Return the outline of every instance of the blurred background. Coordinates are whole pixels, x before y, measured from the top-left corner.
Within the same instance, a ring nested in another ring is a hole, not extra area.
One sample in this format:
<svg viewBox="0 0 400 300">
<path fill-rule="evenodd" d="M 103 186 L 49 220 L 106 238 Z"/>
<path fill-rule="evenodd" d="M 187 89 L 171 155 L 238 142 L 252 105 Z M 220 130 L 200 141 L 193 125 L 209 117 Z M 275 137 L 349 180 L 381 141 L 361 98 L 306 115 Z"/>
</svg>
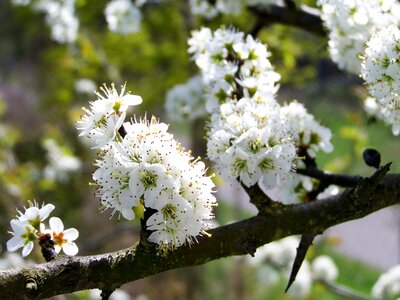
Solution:
<svg viewBox="0 0 400 300">
<path fill-rule="evenodd" d="M 185 82 L 198 71 L 187 53 L 187 38 L 192 30 L 202 24 L 215 29 L 222 24 L 231 24 L 249 33 L 254 25 L 254 18 L 247 12 L 236 18 L 218 17 L 209 22 L 192 17 L 185 1 L 150 1 L 141 7 L 140 30 L 132 34 L 122 35 L 109 30 L 103 13 L 108 1 L 77 0 L 75 5 L 79 23 L 79 34 L 74 43 L 59 43 L 53 40 L 44 14 L 34 10 L 29 6 L 13 5 L 10 0 L 1 0 L 0 5 L 0 162 L 0 240 L 2 259 L 0 266 L 19 265 L 22 261 L 6 253 L 5 245 L 9 237 L 9 222 L 28 200 L 55 204 L 56 208 L 54 214 L 62 218 L 66 227 L 76 227 L 80 232 L 78 243 L 81 255 L 98 254 L 131 246 L 138 241 L 139 223 L 110 218 L 109 212 L 99 213 L 99 201 L 94 195 L 95 189 L 89 185 L 94 168 L 95 152 L 78 137 L 75 125 L 81 114 L 81 107 L 96 99 L 94 92 L 103 83 L 126 84 L 128 90 L 143 97 L 143 104 L 131 111 L 131 116 L 153 115 L 170 124 L 170 130 L 185 147 L 193 150 L 194 156 L 205 157 L 204 125 L 206 120 L 176 122 L 169 119 L 164 110 L 166 93 L 177 84 Z M 326 50 L 327 39 L 309 34 L 301 30 L 278 25 L 272 25 L 259 31 L 258 38 L 267 44 L 272 55 L 270 60 L 282 77 L 278 98 L 281 104 L 295 99 L 304 103 L 310 112 L 333 132 L 334 152 L 318 156 L 318 166 L 328 171 L 367 176 L 373 171 L 362 162 L 362 151 L 367 147 L 373 147 L 381 152 L 383 162 L 393 161 L 392 172 L 399 172 L 398 155 L 400 141 L 392 136 L 390 128 L 381 123 L 368 118 L 362 108 L 362 101 L 368 94 L 360 78 L 340 71 L 330 61 Z M 251 263 L 250 257 L 233 257 L 211 262 L 206 265 L 170 271 L 122 286 L 125 293 L 114 296 L 118 299 L 344 299 L 331 292 L 326 286 L 315 284 L 308 294 L 283 294 L 287 279 L 282 274 L 265 268 L 265 262 Z M 320 237 L 307 256 L 310 260 L 319 255 L 330 255 L 339 269 L 338 282 L 368 294 L 381 272 L 400 262 L 400 211 L 398 207 L 386 209 L 363 219 L 334 227 Z M 255 211 L 239 187 L 216 178 L 216 183 L 221 186 L 216 194 L 219 204 L 215 212 L 217 223 L 221 225 L 255 215 Z M 55 297 L 57 299 L 97 299 L 98 292 Z M 27 258 L 32 262 L 42 262 L 39 253 L 33 253 Z"/>
</svg>

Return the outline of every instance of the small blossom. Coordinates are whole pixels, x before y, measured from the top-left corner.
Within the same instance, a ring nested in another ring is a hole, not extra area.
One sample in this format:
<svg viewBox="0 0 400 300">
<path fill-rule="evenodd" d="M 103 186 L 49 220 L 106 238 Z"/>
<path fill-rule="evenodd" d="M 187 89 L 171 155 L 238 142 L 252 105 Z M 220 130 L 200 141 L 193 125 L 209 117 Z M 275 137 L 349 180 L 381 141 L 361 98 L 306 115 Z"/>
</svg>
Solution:
<svg viewBox="0 0 400 300">
<path fill-rule="evenodd" d="M 125 94 L 125 85 L 121 87 L 120 94 L 117 91 L 113 83 L 110 90 L 105 84 L 101 89 L 102 93 L 96 92 L 98 98 L 95 102 L 90 102 L 90 109 L 83 108 L 85 113 L 80 121 L 77 122 L 77 127 L 80 131 L 80 136 L 86 136 L 93 137 L 96 145 L 95 148 L 101 148 L 118 138 L 118 131 L 124 121 L 126 112 L 129 106 L 139 105 L 142 101 L 142 98 L 138 96 L 129 94 Z"/>
<path fill-rule="evenodd" d="M 36 234 L 37 230 L 26 221 L 23 221 L 14 219 L 10 221 L 11 228 L 14 231 L 10 233 L 14 236 L 9 240 L 7 242 L 7 250 L 11 252 L 17 251 L 19 248 L 23 248 L 22 252 L 22 256 L 25 257 L 30 254 L 34 246 L 34 242 L 37 238 Z"/>
<path fill-rule="evenodd" d="M 48 163 L 44 169 L 43 173 L 45 178 L 52 180 L 58 180 L 62 182 L 66 181 L 69 177 L 70 174 L 79 170 L 81 166 L 81 162 L 79 158 L 72 155 L 68 148 L 60 146 L 54 139 L 48 139 L 43 140 L 43 146 L 47 152 L 46 156 Z"/>
<path fill-rule="evenodd" d="M 310 157 L 314 158 L 317 152 L 321 150 L 327 153 L 332 152 L 333 148 L 331 141 L 332 133 L 328 128 L 324 127 L 315 120 L 313 115 L 309 114 L 303 105 L 295 101 L 283 107 L 281 113 L 291 128 L 291 131 L 295 139 L 299 149 L 306 152 Z M 301 152 L 300 156 L 306 154 Z"/>
<path fill-rule="evenodd" d="M 312 272 L 312 276 L 314 280 L 318 280 L 331 281 L 335 280 L 338 276 L 338 271 L 337 267 L 332 259 L 328 256 L 317 256 L 312 262 L 311 268 Z"/>
<path fill-rule="evenodd" d="M 40 209 L 39 206 L 36 202 L 32 202 L 30 207 L 27 208 L 24 213 L 20 212 L 20 216 L 18 216 L 18 220 L 21 222 L 25 222 L 29 224 L 34 228 L 37 230 L 40 228 L 40 223 L 47 219 L 51 212 L 54 210 L 55 206 L 53 204 L 49 204 L 43 205 Z"/>
<path fill-rule="evenodd" d="M 202 80 L 200 76 L 195 76 L 190 79 L 185 83 L 174 86 L 171 90 L 169 90 L 166 96 L 166 101 L 165 106 L 169 119 L 180 122 L 184 121 L 186 119 L 192 121 L 207 115 L 207 111 L 205 109 L 205 101 L 202 94 L 203 90 L 203 85 Z"/>
<path fill-rule="evenodd" d="M 114 32 L 122 34 L 127 34 L 134 33 L 140 30 L 141 14 L 140 10 L 129 0 L 113 0 L 108 3 L 105 10 L 105 14 L 109 29 Z"/>
<path fill-rule="evenodd" d="M 75 256 L 78 252 L 78 248 L 74 241 L 78 238 L 79 232 L 75 228 L 71 228 L 64 230 L 64 226 L 62 220 L 57 217 L 53 217 L 49 219 L 50 231 L 52 239 L 55 243 L 55 250 L 58 254 L 62 249 L 64 253 L 70 256 Z"/>
</svg>

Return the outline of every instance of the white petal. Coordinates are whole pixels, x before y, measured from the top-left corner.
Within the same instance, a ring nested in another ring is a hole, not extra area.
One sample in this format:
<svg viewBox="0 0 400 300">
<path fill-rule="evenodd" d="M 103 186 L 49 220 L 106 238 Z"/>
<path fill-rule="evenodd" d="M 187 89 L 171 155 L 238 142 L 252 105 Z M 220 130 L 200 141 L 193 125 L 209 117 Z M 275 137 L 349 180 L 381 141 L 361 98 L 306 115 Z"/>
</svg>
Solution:
<svg viewBox="0 0 400 300">
<path fill-rule="evenodd" d="M 56 244 L 57 245 L 54 245 L 55 252 L 57 253 L 57 254 L 61 251 L 62 247 Z"/>
<path fill-rule="evenodd" d="M 135 214 L 132 209 L 133 208 L 121 208 L 121 213 L 124 218 L 128 220 L 134 220 L 135 218 Z"/>
<path fill-rule="evenodd" d="M 25 219 L 23 218 L 24 217 L 28 220 L 33 220 L 40 216 L 40 210 L 36 207 L 28 207 L 30 208 L 26 209 L 24 216 L 23 216 L 22 215 L 22 219 Z"/>
<path fill-rule="evenodd" d="M 52 204 L 48 204 L 44 206 L 40 209 L 40 219 L 42 220 L 46 219 L 49 215 L 55 208 L 56 207 Z"/>
<path fill-rule="evenodd" d="M 28 255 L 29 255 L 33 248 L 34 244 L 31 240 L 30 242 L 29 242 L 23 247 L 22 256 L 25 257 Z"/>
<path fill-rule="evenodd" d="M 73 228 L 69 228 L 64 231 L 64 239 L 66 239 L 68 241 L 72 241 L 76 240 L 79 236 L 79 231 L 77 229 Z"/>
<path fill-rule="evenodd" d="M 9 252 L 13 252 L 17 250 L 22 247 L 23 247 L 25 240 L 18 236 L 15 236 L 8 240 L 6 246 L 7 244 L 7 249 Z"/>
<path fill-rule="evenodd" d="M 61 219 L 57 217 L 52 217 L 51 219 L 50 217 L 49 223 L 51 230 L 57 233 L 59 233 L 63 231 L 64 230 L 64 226 L 63 223 Z"/>
<path fill-rule="evenodd" d="M 141 104 L 143 100 L 142 99 L 140 96 L 128 94 L 124 96 L 123 99 L 124 104 L 129 106 L 132 105 L 136 105 Z"/>
<path fill-rule="evenodd" d="M 77 254 L 79 250 L 76 244 L 72 242 L 68 242 L 63 245 L 63 252 L 68 255 L 71 256 L 73 256 Z"/>
<path fill-rule="evenodd" d="M 15 235 L 22 235 L 20 234 L 25 233 L 25 226 L 28 226 L 28 224 L 15 219 L 12 219 L 10 222 L 10 224 Z"/>
</svg>

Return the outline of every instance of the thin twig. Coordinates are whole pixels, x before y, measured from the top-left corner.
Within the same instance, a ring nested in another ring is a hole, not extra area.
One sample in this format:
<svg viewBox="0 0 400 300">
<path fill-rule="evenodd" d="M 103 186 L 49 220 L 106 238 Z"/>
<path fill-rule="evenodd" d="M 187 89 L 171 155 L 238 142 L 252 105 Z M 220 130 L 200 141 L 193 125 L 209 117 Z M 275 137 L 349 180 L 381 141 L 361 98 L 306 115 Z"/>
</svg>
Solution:
<svg viewBox="0 0 400 300">
<path fill-rule="evenodd" d="M 305 169 L 298 169 L 295 171 L 299 174 L 311 177 L 312 178 L 319 179 L 319 180 L 329 184 L 332 184 L 343 187 L 353 187 L 355 186 L 361 181 L 362 177 L 360 176 L 355 176 L 340 174 L 334 174 L 328 173 L 313 166 L 311 166 Z"/>
<path fill-rule="evenodd" d="M 318 282 L 320 283 L 332 292 L 337 295 L 351 300 L 371 300 L 371 298 L 367 296 L 362 294 L 359 292 L 352 289 L 348 287 L 337 283 L 331 282 L 324 280 L 319 280 Z"/>
</svg>

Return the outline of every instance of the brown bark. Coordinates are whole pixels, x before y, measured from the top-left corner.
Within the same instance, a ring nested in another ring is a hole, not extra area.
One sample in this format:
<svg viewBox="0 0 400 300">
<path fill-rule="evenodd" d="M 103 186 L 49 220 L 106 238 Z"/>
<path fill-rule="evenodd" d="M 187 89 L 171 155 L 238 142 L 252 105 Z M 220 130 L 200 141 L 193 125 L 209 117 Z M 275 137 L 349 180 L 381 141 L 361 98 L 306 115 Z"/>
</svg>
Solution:
<svg viewBox="0 0 400 300">
<path fill-rule="evenodd" d="M 171 252 L 162 254 L 157 252 L 153 244 L 147 242 L 144 237 L 139 244 L 134 247 L 111 253 L 93 256 L 77 257 L 62 257 L 52 262 L 21 268 L 0 271 L 0 299 L 38 299 L 86 289 L 98 288 L 104 290 L 113 290 L 126 283 L 171 269 L 204 264 L 212 260 L 235 255 L 242 255 L 254 253 L 258 247 L 278 239 L 295 234 L 319 234 L 331 226 L 362 217 L 383 208 L 400 203 L 400 174 L 385 175 L 389 168 L 389 164 L 378 170 L 373 176 L 361 180 L 357 187 L 349 188 L 339 195 L 314 202 L 289 206 L 279 205 L 265 206 L 257 216 L 241 221 L 210 230 L 211 237 L 204 236 L 198 239 L 198 243 L 181 247 Z"/>
</svg>

